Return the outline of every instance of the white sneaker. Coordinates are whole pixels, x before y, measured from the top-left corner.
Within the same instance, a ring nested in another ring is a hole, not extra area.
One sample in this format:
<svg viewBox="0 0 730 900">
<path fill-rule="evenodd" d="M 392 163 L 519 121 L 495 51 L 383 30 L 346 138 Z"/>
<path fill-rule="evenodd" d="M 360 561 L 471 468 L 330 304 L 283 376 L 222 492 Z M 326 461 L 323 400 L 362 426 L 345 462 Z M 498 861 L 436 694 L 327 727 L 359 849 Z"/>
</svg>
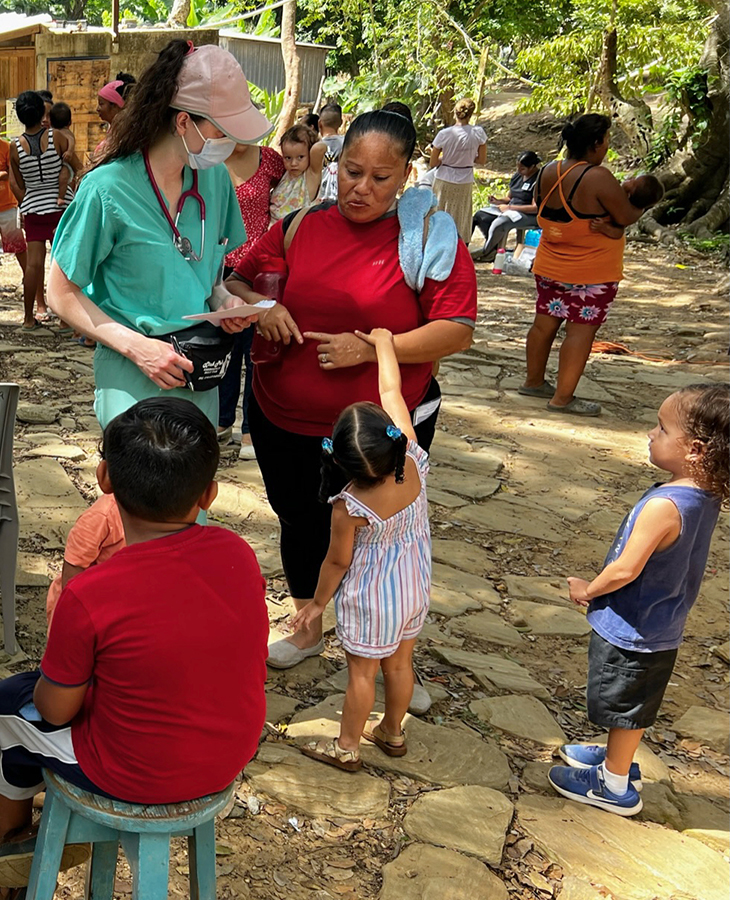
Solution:
<svg viewBox="0 0 730 900">
<path fill-rule="evenodd" d="M 239 459 L 244 460 L 255 460 L 256 458 L 255 450 L 252 443 L 241 442 L 241 447 L 239 453 Z"/>
</svg>

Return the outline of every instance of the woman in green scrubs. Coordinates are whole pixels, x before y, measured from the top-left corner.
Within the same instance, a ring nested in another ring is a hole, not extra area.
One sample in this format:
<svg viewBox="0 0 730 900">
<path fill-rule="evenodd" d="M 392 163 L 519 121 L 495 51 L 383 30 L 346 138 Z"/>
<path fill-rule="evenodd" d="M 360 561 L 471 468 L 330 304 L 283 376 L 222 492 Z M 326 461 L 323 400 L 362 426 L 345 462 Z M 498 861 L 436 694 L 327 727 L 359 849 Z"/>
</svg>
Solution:
<svg viewBox="0 0 730 900">
<path fill-rule="evenodd" d="M 253 107 L 244 74 L 233 56 L 213 44 L 194 49 L 188 41 L 173 40 L 143 74 L 118 118 L 98 164 L 84 177 L 74 202 L 68 207 L 56 231 L 48 290 L 50 306 L 61 318 L 95 341 L 95 411 L 103 429 L 112 418 L 139 400 L 164 393 L 195 402 L 216 426 L 218 411 L 217 389 L 200 392 L 188 390 L 184 376 L 194 368 L 191 361 L 175 352 L 170 342 L 154 339 L 177 331 L 181 340 L 193 323 L 183 317 L 241 303 L 237 298 L 224 295 L 222 302 L 211 298 L 226 253 L 245 242 L 245 232 L 237 200 L 224 163 L 236 143 L 256 142 L 271 130 L 271 124 Z M 254 320 L 227 319 L 222 326 L 228 331 L 239 331 Z"/>
</svg>

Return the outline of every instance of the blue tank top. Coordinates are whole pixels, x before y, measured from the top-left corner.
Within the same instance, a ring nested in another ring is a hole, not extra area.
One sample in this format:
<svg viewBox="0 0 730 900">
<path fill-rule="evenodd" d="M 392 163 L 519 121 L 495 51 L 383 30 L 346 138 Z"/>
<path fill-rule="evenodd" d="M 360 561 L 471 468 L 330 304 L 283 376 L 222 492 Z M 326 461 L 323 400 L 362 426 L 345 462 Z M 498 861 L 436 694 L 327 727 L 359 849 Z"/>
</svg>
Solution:
<svg viewBox="0 0 730 900">
<path fill-rule="evenodd" d="M 687 485 L 656 484 L 646 492 L 622 523 L 605 560 L 604 566 L 617 559 L 623 550 L 641 511 L 648 501 L 655 498 L 667 498 L 675 504 L 681 517 L 681 534 L 669 548 L 651 555 L 639 576 L 632 582 L 591 602 L 587 618 L 593 630 L 610 643 L 625 650 L 643 652 L 658 652 L 677 648 L 681 644 L 687 615 L 697 597 L 707 561 L 711 537 L 719 514 L 720 500 L 715 494 Z"/>
</svg>

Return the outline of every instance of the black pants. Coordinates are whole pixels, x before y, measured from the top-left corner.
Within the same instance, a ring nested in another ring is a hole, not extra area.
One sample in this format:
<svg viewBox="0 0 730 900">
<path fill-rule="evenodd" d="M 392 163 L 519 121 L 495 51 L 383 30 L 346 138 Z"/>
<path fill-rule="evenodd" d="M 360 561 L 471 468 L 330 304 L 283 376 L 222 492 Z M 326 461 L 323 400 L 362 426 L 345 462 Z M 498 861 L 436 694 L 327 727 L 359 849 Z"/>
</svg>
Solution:
<svg viewBox="0 0 730 900">
<path fill-rule="evenodd" d="M 292 433 L 279 428 L 268 421 L 253 395 L 248 408 L 250 433 L 270 504 L 281 524 L 281 555 L 284 571 L 292 597 L 301 600 L 313 598 L 321 567 L 329 547 L 331 511 L 330 505 L 319 501 L 322 438 L 330 435 L 310 436 Z M 414 426 L 419 445 L 428 452 L 433 440 L 438 413 L 438 407 L 432 414 Z M 421 404 L 436 401 L 441 397 L 438 382 L 433 379 Z M 337 489 L 345 487 L 345 476 Z"/>
</svg>

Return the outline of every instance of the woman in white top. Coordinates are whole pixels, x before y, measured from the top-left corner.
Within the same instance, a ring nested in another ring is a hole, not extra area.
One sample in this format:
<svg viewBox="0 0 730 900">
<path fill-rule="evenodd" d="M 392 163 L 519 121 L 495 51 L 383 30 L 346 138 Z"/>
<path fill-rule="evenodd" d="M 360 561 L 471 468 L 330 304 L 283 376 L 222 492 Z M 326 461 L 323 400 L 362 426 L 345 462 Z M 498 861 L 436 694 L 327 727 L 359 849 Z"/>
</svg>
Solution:
<svg viewBox="0 0 730 900">
<path fill-rule="evenodd" d="M 431 168 L 438 167 L 433 189 L 439 201 L 439 209 L 446 211 L 454 218 L 460 236 L 468 245 L 472 232 L 472 195 L 475 164 L 483 165 L 486 160 L 486 134 L 482 127 L 469 125 L 469 120 L 476 109 L 472 99 L 460 99 L 455 106 L 456 125 L 440 130 L 434 139 L 430 160 Z"/>
</svg>

